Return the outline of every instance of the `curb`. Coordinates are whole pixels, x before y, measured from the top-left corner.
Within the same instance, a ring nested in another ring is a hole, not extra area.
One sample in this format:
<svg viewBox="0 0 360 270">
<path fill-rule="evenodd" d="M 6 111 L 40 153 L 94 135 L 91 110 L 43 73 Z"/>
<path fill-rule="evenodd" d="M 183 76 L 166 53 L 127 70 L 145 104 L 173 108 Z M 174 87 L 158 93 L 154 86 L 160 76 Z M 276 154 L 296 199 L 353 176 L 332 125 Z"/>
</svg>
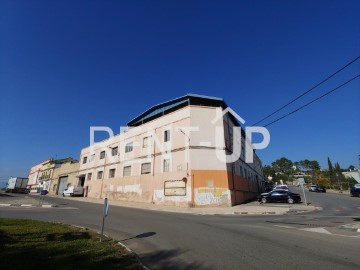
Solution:
<svg viewBox="0 0 360 270">
<path fill-rule="evenodd" d="M 32 208 L 30 207 L 36 208 L 34 207 L 38 208 L 40 207 L 44 208 L 48 208 L 57 207 L 57 205 L 39 205 L 23 204 L 0 204 L 0 207 L 21 207 Z"/>
<path fill-rule="evenodd" d="M 140 259 L 138 255 L 131 249 L 122 243 L 120 242 L 117 243 L 124 248 L 137 259 L 138 263 L 142 266 L 144 270 L 151 270 L 143 264 Z"/>
</svg>

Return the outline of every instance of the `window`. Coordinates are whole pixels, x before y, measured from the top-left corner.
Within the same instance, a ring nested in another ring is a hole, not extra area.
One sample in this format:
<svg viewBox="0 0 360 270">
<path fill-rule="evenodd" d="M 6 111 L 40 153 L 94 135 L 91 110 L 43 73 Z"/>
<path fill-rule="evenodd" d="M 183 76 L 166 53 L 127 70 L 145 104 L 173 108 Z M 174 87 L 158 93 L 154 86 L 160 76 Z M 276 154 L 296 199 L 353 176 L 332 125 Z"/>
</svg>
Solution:
<svg viewBox="0 0 360 270">
<path fill-rule="evenodd" d="M 118 155 L 118 147 L 114 147 L 113 149 L 112 147 L 112 156 L 114 156 Z"/>
<path fill-rule="evenodd" d="M 83 157 L 83 164 L 86 164 L 87 162 L 87 156 Z"/>
<path fill-rule="evenodd" d="M 170 164 L 170 159 L 164 159 L 163 162 L 163 172 L 169 172 Z"/>
<path fill-rule="evenodd" d="M 170 130 L 165 130 L 164 133 L 164 142 L 170 141 Z"/>
<path fill-rule="evenodd" d="M 87 180 L 91 180 L 92 178 L 92 173 L 88 173 L 87 176 Z"/>
<path fill-rule="evenodd" d="M 125 152 L 126 153 L 133 151 L 133 143 L 132 142 L 127 144 L 126 143 Z"/>
<path fill-rule="evenodd" d="M 123 169 L 123 176 L 131 176 L 131 166 L 125 166 Z"/>
<path fill-rule="evenodd" d="M 100 159 L 104 159 L 105 157 L 105 151 L 101 151 L 100 154 Z"/>
<path fill-rule="evenodd" d="M 240 176 L 243 177 L 243 169 L 241 165 L 240 166 Z"/>
<path fill-rule="evenodd" d="M 153 137 L 149 136 L 148 137 L 144 137 L 143 140 L 143 148 L 146 148 L 150 146 L 151 144 L 151 138 Z"/>
<path fill-rule="evenodd" d="M 109 172 L 109 178 L 114 178 L 115 176 L 115 169 L 110 169 Z"/>
<path fill-rule="evenodd" d="M 103 171 L 98 171 L 97 175 L 97 179 L 102 179 L 103 173 Z"/>
<path fill-rule="evenodd" d="M 141 166 L 141 174 L 150 174 L 151 172 L 151 163 L 143 163 Z"/>
</svg>

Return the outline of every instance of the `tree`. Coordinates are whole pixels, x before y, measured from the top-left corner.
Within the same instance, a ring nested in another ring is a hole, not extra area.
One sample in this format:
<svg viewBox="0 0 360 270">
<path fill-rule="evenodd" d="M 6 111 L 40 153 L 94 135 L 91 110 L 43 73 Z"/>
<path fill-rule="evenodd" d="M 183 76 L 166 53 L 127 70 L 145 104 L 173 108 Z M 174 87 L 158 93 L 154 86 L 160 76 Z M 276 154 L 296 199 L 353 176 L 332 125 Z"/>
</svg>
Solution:
<svg viewBox="0 0 360 270">
<path fill-rule="evenodd" d="M 268 179 L 269 176 L 272 177 L 276 176 L 275 175 L 275 171 L 271 166 L 267 165 L 266 164 L 263 168 L 263 174 L 265 179 Z"/>
<path fill-rule="evenodd" d="M 356 169 L 355 168 L 353 165 L 351 165 L 348 167 L 348 171 L 352 171 Z"/>
<path fill-rule="evenodd" d="M 272 163 L 272 167 L 276 170 L 282 172 L 287 175 L 291 174 L 292 170 L 293 162 L 290 160 L 284 157 L 281 158 Z"/>
<path fill-rule="evenodd" d="M 333 166 L 331 161 L 329 157 L 328 158 L 328 163 L 329 179 L 331 184 L 335 184 L 336 179 L 335 178 L 335 174 Z"/>
</svg>

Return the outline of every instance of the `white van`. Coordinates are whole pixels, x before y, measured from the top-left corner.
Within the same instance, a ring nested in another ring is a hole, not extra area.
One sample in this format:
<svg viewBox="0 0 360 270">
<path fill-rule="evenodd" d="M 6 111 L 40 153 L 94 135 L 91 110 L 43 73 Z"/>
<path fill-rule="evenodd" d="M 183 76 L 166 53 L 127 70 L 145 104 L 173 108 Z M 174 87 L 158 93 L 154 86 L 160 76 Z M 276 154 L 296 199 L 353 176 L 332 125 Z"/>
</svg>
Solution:
<svg viewBox="0 0 360 270">
<path fill-rule="evenodd" d="M 70 186 L 68 188 L 64 190 L 62 195 L 64 196 L 62 197 L 68 196 L 72 196 L 70 197 L 77 196 L 82 196 L 84 191 L 83 187 L 79 186 L 78 187 Z"/>
</svg>

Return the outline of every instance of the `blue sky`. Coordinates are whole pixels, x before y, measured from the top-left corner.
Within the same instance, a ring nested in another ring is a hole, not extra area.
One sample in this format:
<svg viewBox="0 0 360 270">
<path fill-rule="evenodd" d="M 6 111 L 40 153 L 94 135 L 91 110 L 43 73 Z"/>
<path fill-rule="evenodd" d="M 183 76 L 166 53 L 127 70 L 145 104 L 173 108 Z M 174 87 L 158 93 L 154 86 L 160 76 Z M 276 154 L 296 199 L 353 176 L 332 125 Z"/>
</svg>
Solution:
<svg viewBox="0 0 360 270">
<path fill-rule="evenodd" d="M 1 1 L 0 76 L 1 105 L 0 148 L 0 181 L 11 176 L 26 176 L 31 166 L 50 157 L 62 158 L 69 156 L 79 158 L 80 150 L 89 144 L 89 127 L 93 125 L 109 126 L 117 132 L 119 127 L 153 105 L 190 93 L 221 97 L 251 125 L 320 81 L 359 55 L 360 37 L 359 1 L 328 1 Z M 270 147 L 258 153 L 266 165 L 283 156 L 293 160 L 316 159 L 325 168 L 328 156 L 343 167 L 358 165 L 360 131 L 359 122 L 360 80 L 356 80 L 338 91 L 313 104 L 302 111 L 269 127 L 271 138 Z M 333 79 L 270 120 L 275 118 L 326 92 L 359 73 L 360 60 Z"/>
</svg>

